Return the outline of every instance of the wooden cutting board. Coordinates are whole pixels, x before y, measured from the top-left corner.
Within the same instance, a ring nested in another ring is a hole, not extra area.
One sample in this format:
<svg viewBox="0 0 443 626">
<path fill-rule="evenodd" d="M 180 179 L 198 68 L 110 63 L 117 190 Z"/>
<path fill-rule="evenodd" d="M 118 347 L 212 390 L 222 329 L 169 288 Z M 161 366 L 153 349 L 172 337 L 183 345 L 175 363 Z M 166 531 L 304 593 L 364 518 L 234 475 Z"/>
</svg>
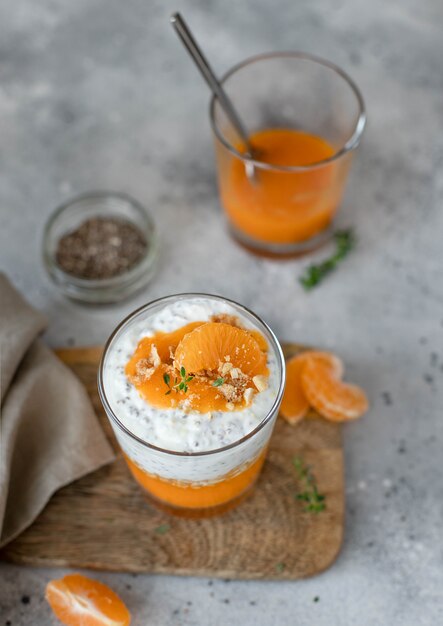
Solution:
<svg viewBox="0 0 443 626">
<path fill-rule="evenodd" d="M 120 452 L 99 400 L 96 385 L 97 368 L 101 352 L 100 348 L 72 348 L 58 351 L 58 355 L 79 377 L 86 387 L 105 431 L 118 453 L 117 461 L 58 491 L 32 526 L 6 547 L 0 555 L 3 559 L 25 565 L 48 566 L 245 579 L 296 579 L 317 574 L 331 565 L 338 554 L 343 537 L 344 505 L 343 457 L 340 427 L 325 421 L 314 414 L 292 428 L 279 417 L 273 436 L 268 457 L 254 493 L 236 509 L 219 517 L 197 520 L 170 517 L 150 504 L 131 477 Z M 293 497 L 298 490 L 297 479 L 291 459 L 298 454 L 310 465 L 317 479 L 320 492 L 326 495 L 327 509 L 319 514 L 305 513 L 302 504 Z M 291 356 L 304 348 L 293 344 L 285 344 L 284 349 L 286 356 Z"/>
</svg>

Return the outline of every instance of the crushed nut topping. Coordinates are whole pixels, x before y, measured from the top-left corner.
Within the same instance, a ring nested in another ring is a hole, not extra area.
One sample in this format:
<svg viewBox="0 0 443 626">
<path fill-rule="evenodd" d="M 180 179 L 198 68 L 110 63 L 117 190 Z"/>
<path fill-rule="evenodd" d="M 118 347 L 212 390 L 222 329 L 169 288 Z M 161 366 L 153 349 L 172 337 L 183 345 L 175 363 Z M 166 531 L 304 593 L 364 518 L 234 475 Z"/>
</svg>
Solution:
<svg viewBox="0 0 443 626">
<path fill-rule="evenodd" d="M 253 382 L 259 392 L 265 391 L 268 387 L 267 377 L 263 375 L 257 375 L 252 378 Z"/>
<path fill-rule="evenodd" d="M 169 396 L 172 407 L 178 406 L 185 411 L 192 410 L 203 396 L 198 394 L 201 390 L 204 395 L 210 387 L 216 388 L 215 400 L 225 400 L 226 410 L 233 411 L 238 405 L 249 406 L 255 394 L 268 389 L 268 378 L 265 374 L 252 376 L 244 373 L 240 367 L 236 367 L 231 360 L 231 355 L 220 355 L 218 365 L 213 369 L 203 369 L 197 372 L 186 372 L 184 367 L 175 360 L 176 346 L 169 346 L 169 356 L 162 362 L 156 344 L 150 342 L 145 353 L 149 350 L 148 356 L 139 359 L 135 365 L 135 372 L 132 378 L 135 384 L 141 385 L 150 379 L 159 367 L 165 384 L 165 395 Z M 213 316 L 212 321 L 217 321 L 239 326 L 237 318 L 223 314 L 218 316 Z M 240 350 L 246 348 L 244 344 L 235 348 L 235 357 L 239 354 Z M 177 397 L 172 392 L 178 389 L 184 392 Z M 187 382 L 189 382 L 189 394 L 183 397 L 188 391 Z M 249 366 L 247 361 L 245 367 Z"/>
<path fill-rule="evenodd" d="M 155 344 L 151 344 L 150 357 L 140 359 L 135 366 L 135 383 L 140 384 L 150 379 L 153 374 L 157 368 L 161 365 L 161 361 Z"/>
<path fill-rule="evenodd" d="M 155 344 L 151 344 L 151 352 L 150 356 L 152 363 L 153 367 L 156 368 L 160 366 L 161 365 L 161 361 L 157 348 Z"/>
<path fill-rule="evenodd" d="M 150 358 L 144 358 L 139 360 L 136 364 L 135 369 L 136 372 L 135 379 L 138 384 L 142 383 L 150 378 L 155 371 L 155 367 L 153 367 Z"/>
<path fill-rule="evenodd" d="M 238 392 L 237 388 L 233 385 L 224 383 L 226 384 L 223 384 L 219 387 L 220 391 L 225 398 L 230 402 L 235 401 L 233 402 L 237 401 Z"/>
<path fill-rule="evenodd" d="M 179 402 L 180 407 L 185 410 L 188 410 L 192 408 L 192 405 L 193 401 L 199 398 L 199 394 L 191 393 L 190 395 L 183 400 Z"/>
<path fill-rule="evenodd" d="M 243 373 L 241 369 L 237 368 L 232 368 L 234 369 L 230 370 L 230 375 L 232 379 L 236 380 L 238 379 L 249 380 L 249 377 L 244 373 Z"/>
<path fill-rule="evenodd" d="M 210 321 L 218 323 L 223 323 L 228 324 L 235 327 L 242 328 L 242 326 L 238 317 L 234 315 L 223 313 L 218 314 L 211 315 Z"/>
<path fill-rule="evenodd" d="M 252 399 L 255 394 L 255 392 L 253 388 L 247 388 L 244 392 L 243 397 L 247 405 L 248 405 L 251 403 Z"/>
<path fill-rule="evenodd" d="M 224 362 L 226 363 L 221 363 L 219 367 L 219 371 L 222 376 L 226 376 L 233 368 L 233 366 L 231 362 Z"/>
</svg>

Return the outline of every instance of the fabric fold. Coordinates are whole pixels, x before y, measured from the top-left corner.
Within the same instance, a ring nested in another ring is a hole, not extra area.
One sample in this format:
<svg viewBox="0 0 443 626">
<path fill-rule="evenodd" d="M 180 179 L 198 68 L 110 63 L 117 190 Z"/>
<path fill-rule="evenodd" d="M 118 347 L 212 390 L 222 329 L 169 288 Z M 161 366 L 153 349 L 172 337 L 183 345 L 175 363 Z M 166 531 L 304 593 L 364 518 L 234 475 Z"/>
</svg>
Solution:
<svg viewBox="0 0 443 626">
<path fill-rule="evenodd" d="M 56 490 L 114 460 L 114 454 L 99 424 L 85 390 L 78 379 L 37 337 L 46 325 L 45 318 L 26 303 L 10 284 L 4 275 L 0 275 L 0 354 L 1 376 L 0 461 L 0 546 L 4 545 L 29 526 L 41 511 Z"/>
</svg>

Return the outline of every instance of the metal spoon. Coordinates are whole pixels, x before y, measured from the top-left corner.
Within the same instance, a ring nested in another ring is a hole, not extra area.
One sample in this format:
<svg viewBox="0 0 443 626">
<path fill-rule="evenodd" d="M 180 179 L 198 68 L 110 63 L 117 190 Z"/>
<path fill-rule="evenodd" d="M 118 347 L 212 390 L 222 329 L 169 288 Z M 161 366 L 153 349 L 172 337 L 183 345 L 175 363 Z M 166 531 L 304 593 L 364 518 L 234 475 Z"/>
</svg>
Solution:
<svg viewBox="0 0 443 626">
<path fill-rule="evenodd" d="M 179 12 L 177 12 L 171 15 L 170 21 L 179 37 L 200 71 L 203 77 L 216 97 L 233 126 L 246 147 L 245 156 L 250 159 L 254 159 L 254 150 L 249 140 L 247 131 L 227 94 L 218 80 L 203 53 L 194 38 L 186 23 Z M 247 160 L 245 166 L 247 177 L 252 180 L 256 180 L 254 164 Z"/>
</svg>

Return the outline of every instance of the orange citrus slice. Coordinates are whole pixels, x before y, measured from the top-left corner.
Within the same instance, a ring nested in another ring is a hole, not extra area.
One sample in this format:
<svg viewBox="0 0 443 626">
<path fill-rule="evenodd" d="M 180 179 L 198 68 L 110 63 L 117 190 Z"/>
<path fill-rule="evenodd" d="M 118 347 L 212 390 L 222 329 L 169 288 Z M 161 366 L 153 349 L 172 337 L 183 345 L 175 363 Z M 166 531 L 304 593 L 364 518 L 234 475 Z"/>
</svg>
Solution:
<svg viewBox="0 0 443 626">
<path fill-rule="evenodd" d="M 107 586 L 98 581 L 79 574 L 65 575 L 62 579 L 50 581 L 47 586 L 45 596 L 53 611 L 60 621 L 67 626 L 129 626 L 131 619 L 130 613 L 119 597 Z"/>
<path fill-rule="evenodd" d="M 326 363 L 314 358 L 307 358 L 301 373 L 301 383 L 303 391 L 310 405 L 314 407 L 321 415 L 330 420 L 339 422 L 359 418 L 368 410 L 368 400 L 363 390 L 357 386 L 342 382 L 333 370 Z"/>
<path fill-rule="evenodd" d="M 295 356 L 287 361 L 286 366 L 286 385 L 280 411 L 282 415 L 290 424 L 294 424 L 303 419 L 309 410 L 310 404 L 303 389 L 301 379 L 301 375 L 308 358 L 322 363 L 332 371 L 334 375 L 338 379 L 342 377 L 344 368 L 341 360 L 333 354 L 327 352 L 307 351 Z"/>
<path fill-rule="evenodd" d="M 243 373 L 251 377 L 266 372 L 266 357 L 255 337 L 248 331 L 225 323 L 215 322 L 208 322 L 196 328 L 184 336 L 178 345 L 175 354 L 175 362 L 178 369 L 184 367 L 187 373 L 195 374 L 204 370 L 217 370 L 221 363 L 228 361 L 236 368 L 240 369 Z"/>
</svg>

